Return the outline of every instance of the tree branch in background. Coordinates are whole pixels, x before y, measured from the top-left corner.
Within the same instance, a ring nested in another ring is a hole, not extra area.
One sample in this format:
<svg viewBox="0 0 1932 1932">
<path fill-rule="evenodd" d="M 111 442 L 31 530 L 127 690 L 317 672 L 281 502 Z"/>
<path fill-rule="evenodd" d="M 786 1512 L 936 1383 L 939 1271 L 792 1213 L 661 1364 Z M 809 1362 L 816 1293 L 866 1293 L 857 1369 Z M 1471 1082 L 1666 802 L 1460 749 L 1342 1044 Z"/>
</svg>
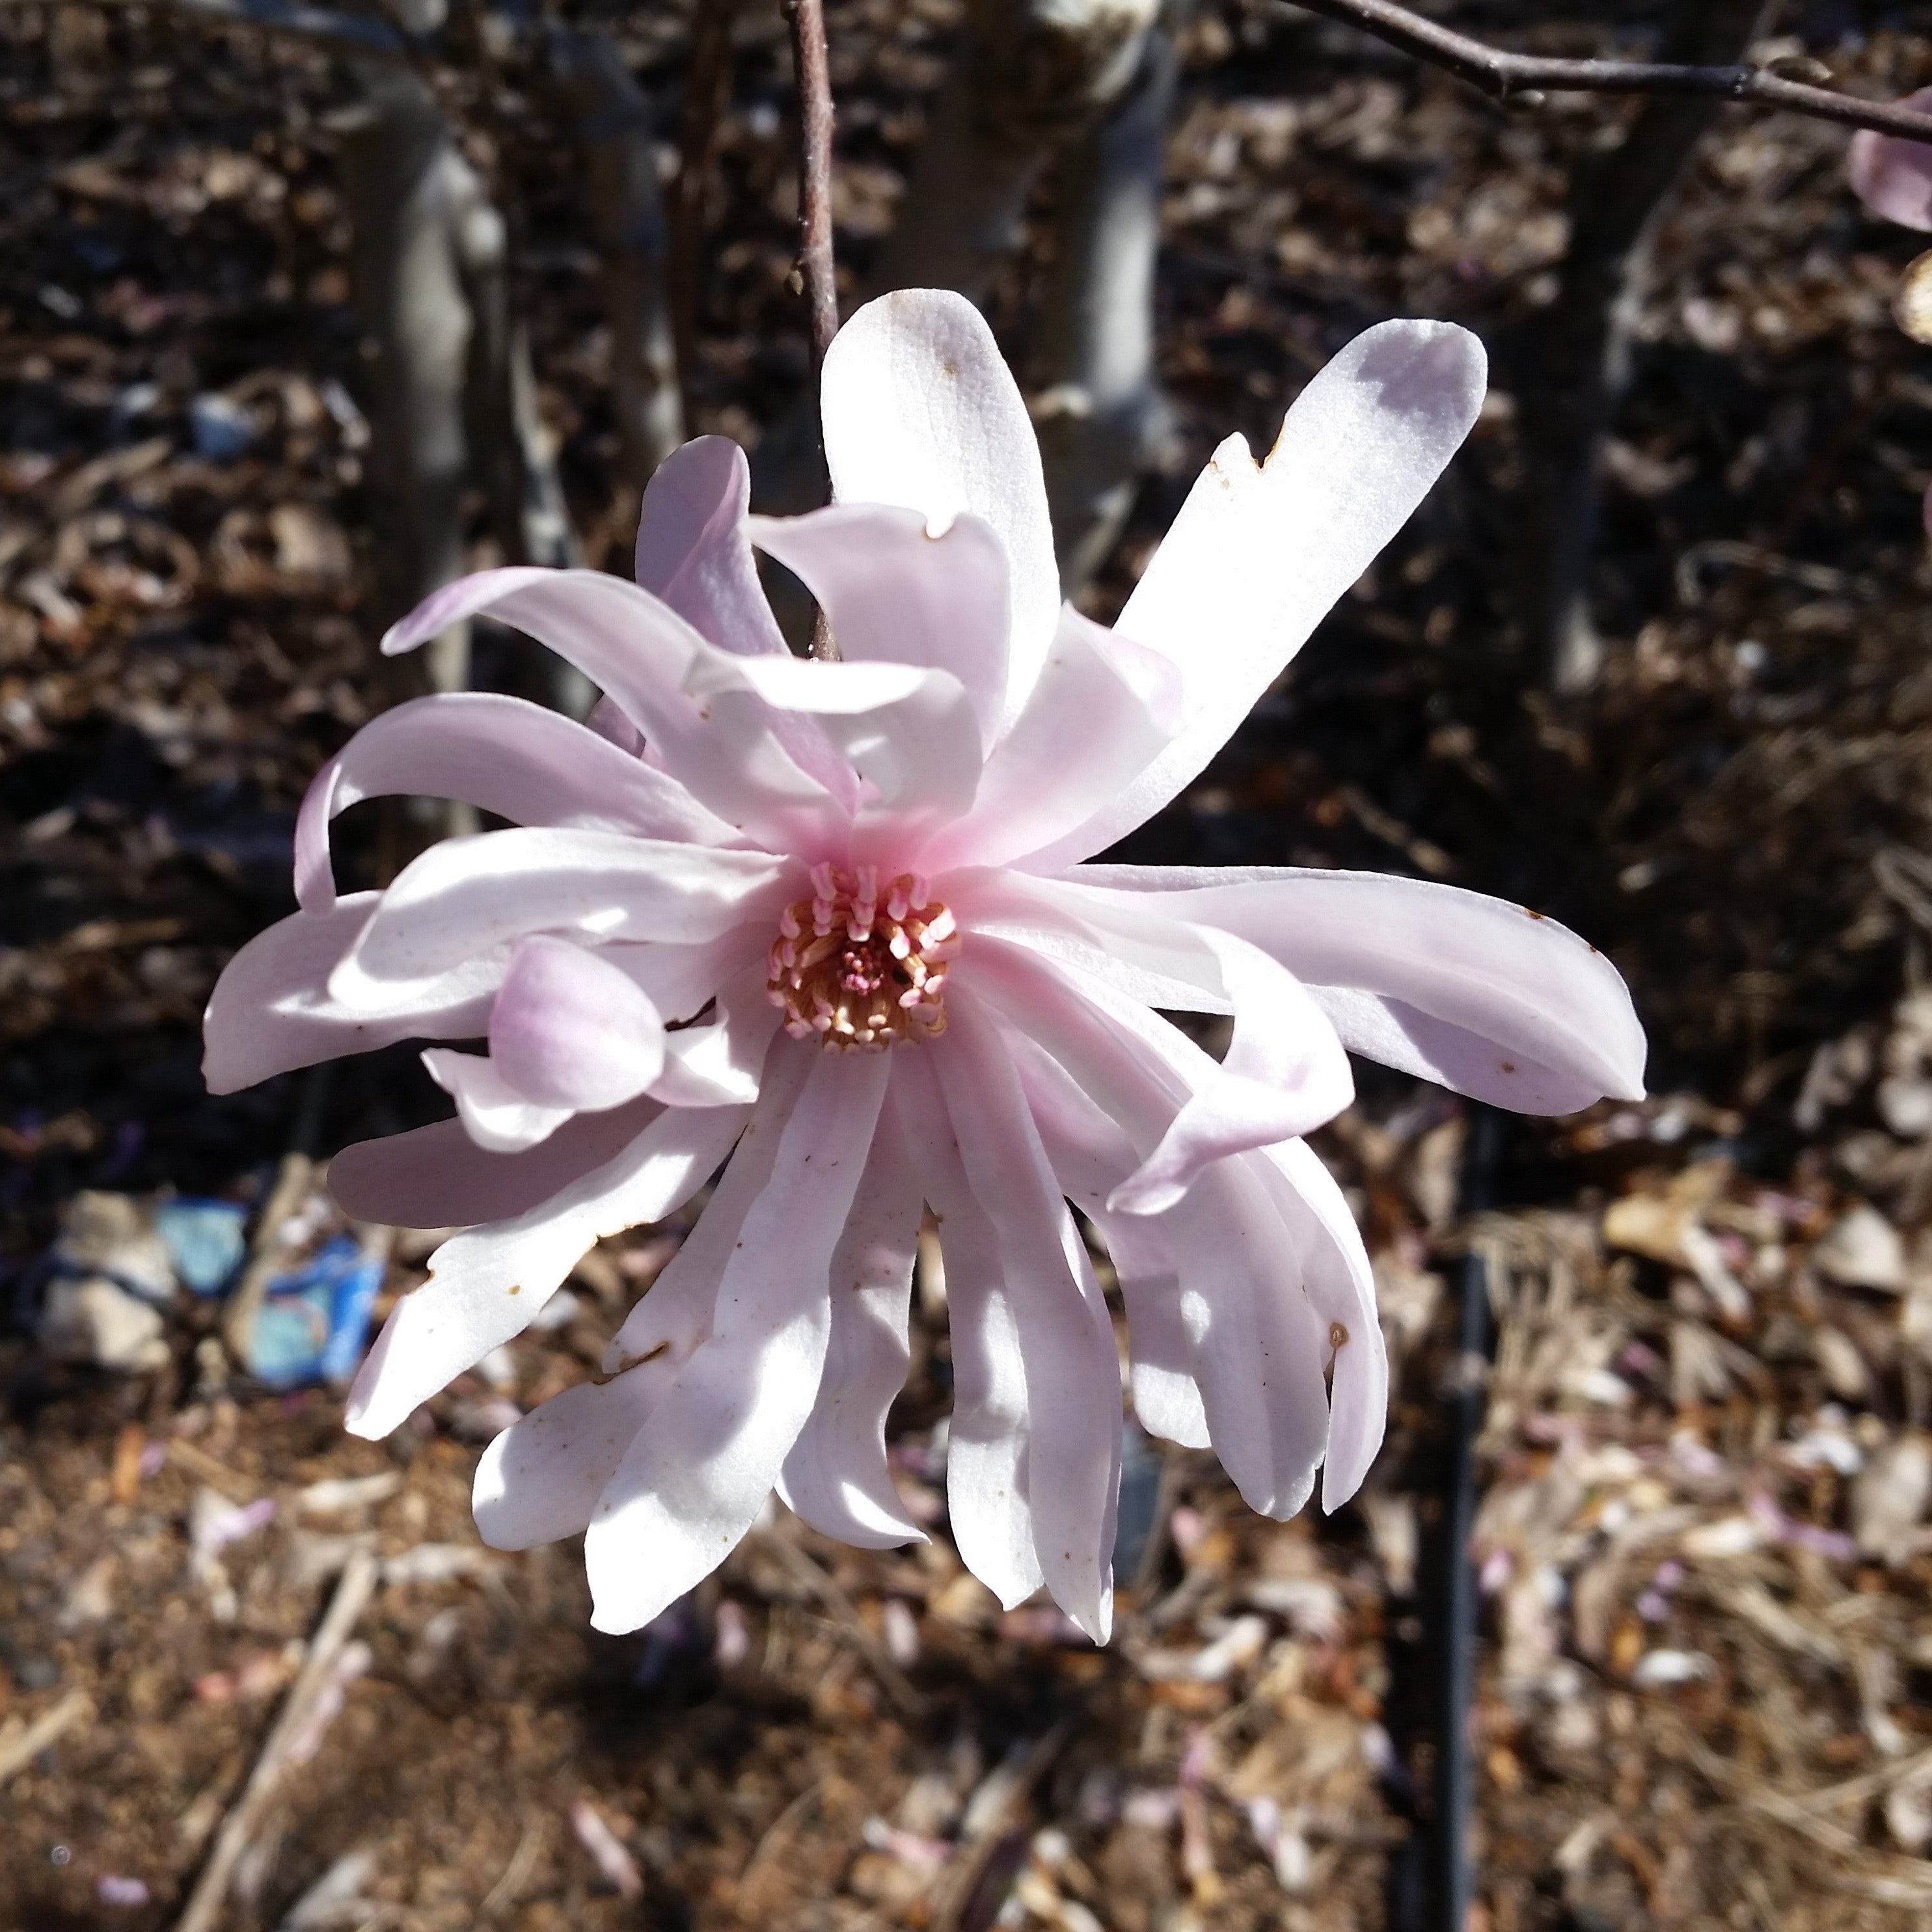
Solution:
<svg viewBox="0 0 1932 1932">
<path fill-rule="evenodd" d="M 680 162 L 672 206 L 669 262 L 669 298 L 683 425 L 688 434 L 695 422 L 694 376 L 698 365 L 697 340 L 700 298 L 704 230 L 707 224 L 712 161 L 718 126 L 729 98 L 732 71 L 732 34 L 740 0 L 706 0 L 695 10 L 685 76 L 679 138 Z"/>
<path fill-rule="evenodd" d="M 1559 298 L 1538 322 L 1536 358 L 1527 376 L 1523 433 L 1532 482 L 1526 496 L 1522 603 L 1527 636 L 1546 687 L 1562 695 L 1582 695 L 1597 683 L 1604 649 L 1591 613 L 1590 578 L 1598 530 L 1604 450 L 1618 407 L 1631 381 L 1636 325 L 1652 284 L 1655 231 L 1684 170 L 1721 104 L 1712 98 L 1678 96 L 1646 100 L 1619 146 L 1605 157 L 1580 164 L 1568 199 L 1570 230 Z M 1690 61 L 1709 60 L 1748 46 L 1765 27 L 1774 0 L 1678 0 L 1664 50 Z"/>
<path fill-rule="evenodd" d="M 807 308 L 814 370 L 821 362 L 839 326 L 834 264 L 831 172 L 833 116 L 822 0 L 785 0 L 785 11 L 790 26 L 800 122 L 800 269 Z"/>
<path fill-rule="evenodd" d="M 1041 298 L 1033 408 L 1040 442 L 1064 595 L 1074 596 L 1090 580 L 1113 548 L 1143 472 L 1159 454 L 1170 416 L 1155 381 L 1154 280 L 1160 239 L 1160 190 L 1166 128 L 1179 65 L 1171 34 L 1159 28 L 1148 35 L 1135 81 L 1078 138 L 1060 162 L 1052 229 L 1053 256 Z"/>
<path fill-rule="evenodd" d="M 1274 0 L 1276 11 L 1306 11 L 1354 27 L 1462 79 L 1502 102 L 1555 92 L 1706 97 L 1779 108 L 1843 124 L 1932 143 L 1932 116 L 1892 104 L 1870 102 L 1800 81 L 1748 63 L 1720 65 L 1550 58 L 1496 50 L 1386 0 Z"/>
</svg>

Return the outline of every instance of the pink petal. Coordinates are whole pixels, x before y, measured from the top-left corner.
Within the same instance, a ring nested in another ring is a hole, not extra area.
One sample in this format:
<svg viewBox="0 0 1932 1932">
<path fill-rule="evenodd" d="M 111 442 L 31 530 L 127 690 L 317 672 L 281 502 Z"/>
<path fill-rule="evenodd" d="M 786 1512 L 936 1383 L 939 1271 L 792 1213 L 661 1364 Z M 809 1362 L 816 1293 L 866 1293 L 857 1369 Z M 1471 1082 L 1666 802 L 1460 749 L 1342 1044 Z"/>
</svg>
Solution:
<svg viewBox="0 0 1932 1932">
<path fill-rule="evenodd" d="M 766 961 L 772 935 L 748 924 L 709 941 L 689 945 L 665 943 L 619 944 L 603 946 L 601 955 L 632 980 L 668 1020 L 691 1020 L 715 997 L 722 985 Z"/>
<path fill-rule="evenodd" d="M 1327 1444 L 1329 1402 L 1322 1371 L 1328 1354 L 1325 1324 L 1318 1322 L 1304 1286 L 1305 1268 L 1300 1244 L 1277 1210 L 1259 1155 L 1220 1161 L 1206 1170 L 1180 1204 L 1163 1218 L 1180 1266 L 1184 1317 L 1190 1330 L 1193 1364 L 1215 1451 L 1250 1508 L 1284 1520 L 1306 1504 Z"/>
<path fill-rule="evenodd" d="M 568 1185 L 621 1154 L 663 1109 L 652 1099 L 605 1112 L 573 1117 L 542 1143 L 522 1153 L 506 1156 L 478 1148 L 459 1120 L 452 1120 L 344 1148 L 329 1163 L 327 1186 L 338 1204 L 352 1219 L 383 1225 L 418 1228 L 452 1228 L 514 1218 L 550 1200 Z"/>
<path fill-rule="evenodd" d="M 521 940 L 513 951 L 493 1010 L 489 1033 L 490 1058 L 510 1088 L 539 1104 L 578 1112 L 610 1108 L 641 1094 L 658 1078 L 666 1060 L 664 1022 L 654 1004 L 622 971 L 580 946 L 546 935 Z"/>
<path fill-rule="evenodd" d="M 1024 1090 L 1049 1160 L 1062 1190 L 1100 1228 L 1114 1265 L 1129 1323 L 1132 1398 L 1136 1417 L 1148 1432 L 1189 1448 L 1207 1448 L 1210 1442 L 1200 1393 L 1192 1373 L 1191 1342 L 1181 1316 L 1178 1269 L 1166 1230 L 1159 1220 L 1108 1213 L 1106 1200 L 1138 1163 L 1132 1144 L 1117 1124 L 1090 1100 L 1060 1064 L 1030 1040 L 1016 1040 L 1013 1048 Z"/>
<path fill-rule="evenodd" d="M 667 1034 L 665 1066 L 649 1090 L 656 1098 L 680 1106 L 712 1106 L 754 1101 L 760 1094 L 760 1071 L 780 1018 L 768 998 L 763 960 L 752 972 L 738 974 L 718 987 L 716 1016 L 709 1024 L 683 1027 Z"/>
<path fill-rule="evenodd" d="M 866 1168 L 830 1265 L 831 1324 L 825 1365 L 812 1411 L 784 1463 L 779 1492 L 789 1508 L 820 1532 L 860 1547 L 884 1548 L 926 1539 L 907 1514 L 887 1467 L 884 1433 L 888 1412 L 905 1383 L 910 1359 L 908 1332 L 910 1297 L 922 1198 L 889 1091 Z"/>
<path fill-rule="evenodd" d="M 380 895 L 368 892 L 350 896 L 325 912 L 298 912 L 257 935 L 235 955 L 218 980 L 205 1015 L 204 1078 L 212 1094 L 231 1093 L 278 1073 L 414 1037 L 472 1037 L 485 1028 L 500 968 L 478 962 L 408 989 L 407 997 L 351 1009 L 330 995 L 328 978 L 362 937 Z"/>
<path fill-rule="evenodd" d="M 1008 562 L 1012 618 L 1003 717 L 1016 716 L 1037 676 L 1054 632 L 1060 598 L 1041 461 L 1027 408 L 982 317 L 964 298 L 944 290 L 896 291 L 865 304 L 842 327 L 826 356 L 820 380 L 824 442 L 836 500 L 842 503 L 892 503 L 920 511 L 937 534 L 964 512 L 982 518 L 999 538 Z"/>
<path fill-rule="evenodd" d="M 728 438 L 713 435 L 688 441 L 661 464 L 644 490 L 635 554 L 635 578 L 718 647 L 746 654 L 776 654 L 787 649 L 758 579 L 746 526 L 750 490 L 748 466 L 742 448 Z"/>
<path fill-rule="evenodd" d="M 1486 356 L 1478 338 L 1451 323 L 1390 320 L 1358 335 L 1312 380 L 1291 409 L 1265 468 L 1256 466 L 1238 436 L 1223 444 L 1196 484 L 1122 613 L 1116 628 L 1168 657 L 1184 682 L 1185 723 L 1167 749 L 1060 848 L 1063 856 L 1100 851 L 1150 818 L 1203 770 L 1326 614 L 1420 505 L 1474 424 L 1485 390 Z"/>
<path fill-rule="evenodd" d="M 997 534 L 977 516 L 962 514 L 939 537 L 928 534 L 924 518 L 916 510 L 890 505 L 845 502 L 793 518 L 754 518 L 751 530 L 759 547 L 796 574 L 824 608 L 844 658 L 910 664 L 948 672 L 964 686 L 979 723 L 982 748 L 992 745 L 1004 705 L 1009 623 L 1006 558 Z"/>
<path fill-rule="evenodd" d="M 1277 1211 L 1299 1240 L 1303 1260 L 1303 1286 L 1318 1320 L 1346 1336 L 1333 1350 L 1328 1425 L 1322 1480 L 1322 1508 L 1330 1514 L 1357 1492 L 1384 1439 L 1388 1408 L 1389 1376 L 1385 1342 L 1378 1318 L 1372 1266 L 1348 1204 L 1333 1176 L 1305 1142 L 1296 1140 L 1270 1148 L 1253 1158 L 1272 1168 L 1280 1184 L 1275 1190 Z"/>
<path fill-rule="evenodd" d="M 525 1328 L 584 1252 L 601 1238 L 664 1218 L 710 1178 L 745 1124 L 748 1109 L 666 1110 L 617 1157 L 570 1184 L 554 1197 L 515 1217 L 454 1235 L 431 1256 L 430 1280 L 395 1306 L 351 1388 L 346 1420 L 351 1432 L 374 1438 L 388 1434 L 422 1402 Z"/>
<path fill-rule="evenodd" d="M 1605 1096 L 1640 1098 L 1646 1042 L 1624 982 L 1609 961 L 1559 924 L 1510 903 L 1440 884 L 1373 874 L 1282 869 L 1152 868 L 1094 866 L 1067 875 L 1067 882 L 1116 892 L 1124 911 L 1144 894 L 1168 914 L 1234 933 L 1268 953 L 1301 980 L 1336 1025 L 1345 1046 L 1496 1104 L 1533 1112 L 1568 1112 Z"/>
<path fill-rule="evenodd" d="M 638 1628 L 712 1570 L 756 1520 L 809 1412 L 822 1370 L 830 1325 L 829 1265 L 865 1166 L 887 1081 L 888 1056 L 818 1052 L 780 1143 L 772 1178 L 746 1216 L 742 1232 L 718 1282 L 714 1331 L 681 1367 L 650 1414 L 600 1499 L 585 1541 L 596 1628 L 620 1631 Z"/>
<path fill-rule="evenodd" d="M 678 784 L 568 718 L 512 696 L 466 692 L 410 700 L 379 716 L 363 728 L 316 776 L 304 799 L 295 834 L 296 897 L 305 910 L 326 910 L 335 898 L 329 860 L 328 824 L 334 816 L 365 798 L 397 794 L 458 799 L 520 824 L 593 826 L 702 844 L 729 842 L 734 829 L 698 804 Z"/>
<path fill-rule="evenodd" d="M 438 1048 L 425 1051 L 420 1058 L 433 1080 L 457 1101 L 459 1121 L 480 1148 L 500 1154 L 518 1153 L 542 1142 L 572 1114 L 572 1108 L 536 1103 L 508 1082 L 492 1058 Z"/>
<path fill-rule="evenodd" d="M 1862 129 L 1852 136 L 1848 158 L 1848 172 L 1856 193 L 1874 214 L 1910 229 L 1932 232 L 1932 145 Z M 1932 88 L 1910 95 L 1898 104 L 1922 112 L 1932 112 Z"/>
<path fill-rule="evenodd" d="M 383 894 L 358 944 L 331 978 L 332 991 L 354 1004 L 400 998 L 401 988 L 434 978 L 536 932 L 573 930 L 600 939 L 700 944 L 719 938 L 738 926 L 773 925 L 796 885 L 796 868 L 764 852 L 705 848 L 602 832 L 555 828 L 519 828 L 443 841 L 412 860 Z"/>
<path fill-rule="evenodd" d="M 1002 865 L 1024 861 L 1038 870 L 1058 868 L 1061 843 L 1133 782 L 1171 740 L 1178 681 L 1166 660 L 1066 608 L 1027 703 L 986 761 L 970 814 L 940 835 L 922 860 L 931 871 L 959 864 Z M 1091 849 L 1075 839 L 1079 857 Z"/>
<path fill-rule="evenodd" d="M 950 1528 L 961 1558 L 970 1571 L 1010 1610 L 1032 1595 L 1043 1581 L 1027 1479 L 1031 1426 L 1027 1371 L 996 1226 L 968 1182 L 958 1140 L 928 1056 L 923 1050 L 895 1054 L 894 1100 L 926 1200 L 939 1221 L 944 1260 L 953 1376 L 953 1405 L 948 1438 L 946 1483 Z"/>
<path fill-rule="evenodd" d="M 662 1390 L 665 1378 L 652 1363 L 604 1384 L 580 1383 L 550 1398 L 495 1437 L 483 1451 L 473 1481 L 472 1508 L 478 1534 L 489 1547 L 523 1550 L 583 1532 L 589 1526 L 599 1496 Z"/>
<path fill-rule="evenodd" d="M 1055 1600 L 1096 1643 L 1106 1642 L 1112 1616 L 1111 1538 L 1105 1536 L 1118 1492 L 1121 1417 L 1118 1365 L 1110 1320 L 1085 1264 L 1064 1202 L 1033 1123 L 1010 1054 L 992 1018 L 956 985 L 952 990 L 946 1034 L 921 1049 L 933 1060 L 971 1192 L 994 1220 L 1026 1373 L 1030 1419 L 1027 1480 L 1040 1568 Z"/>
<path fill-rule="evenodd" d="M 1144 1164 L 1110 1198 L 1109 1207 L 1126 1214 L 1154 1214 L 1174 1206 L 1206 1166 L 1229 1154 L 1300 1136 L 1332 1119 L 1352 1102 L 1354 1091 L 1346 1053 L 1326 1018 L 1298 981 L 1259 949 L 1204 926 L 1202 934 L 1220 960 L 1224 983 L 1235 1005 L 1232 1042 L 1216 1078 L 1198 1072 L 1193 1093 Z"/>
</svg>

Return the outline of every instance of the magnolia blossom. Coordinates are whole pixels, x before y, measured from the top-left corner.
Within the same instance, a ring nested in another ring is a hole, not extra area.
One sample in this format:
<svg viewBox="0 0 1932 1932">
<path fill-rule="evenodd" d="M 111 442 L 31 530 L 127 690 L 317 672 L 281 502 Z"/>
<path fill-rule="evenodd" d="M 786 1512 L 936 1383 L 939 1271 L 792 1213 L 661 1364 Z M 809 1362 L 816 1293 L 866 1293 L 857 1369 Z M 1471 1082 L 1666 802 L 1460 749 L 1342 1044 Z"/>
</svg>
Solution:
<svg viewBox="0 0 1932 1932">
<path fill-rule="evenodd" d="M 514 1549 L 583 1532 L 598 1628 L 636 1628 L 716 1567 L 776 1493 L 826 1534 L 874 1547 L 920 1538 L 887 1468 L 884 1424 L 908 1370 L 908 1296 L 922 1210 L 939 1224 L 955 1377 L 946 1475 L 951 1525 L 964 1561 L 1009 1606 L 1042 1586 L 1096 1640 L 1106 1636 L 1123 1412 L 1114 1327 L 1070 1202 L 1104 1238 L 1120 1281 L 1139 1421 L 1177 1444 L 1214 1448 L 1250 1505 L 1278 1517 L 1354 1491 L 1384 1432 L 1388 1375 L 1367 1256 L 1340 1189 L 1301 1137 L 1348 1104 L 1354 1051 L 1504 1106 L 1553 1113 L 1640 1091 L 1646 1043 L 1620 977 L 1581 939 L 1516 905 L 1412 879 L 1294 868 L 1147 868 L 1086 862 L 1181 793 L 1430 488 L 1475 419 L 1484 387 L 1480 345 L 1451 325 L 1395 321 L 1359 336 L 1304 391 L 1264 467 L 1236 437 L 1217 452 L 1112 630 L 1060 603 L 1040 459 L 1022 401 L 976 311 L 954 296 L 911 291 L 872 303 L 838 334 L 823 371 L 832 506 L 784 521 L 749 517 L 745 459 L 728 441 L 700 438 L 662 466 L 644 500 L 634 585 L 591 572 L 497 569 L 436 593 L 385 640 L 393 653 L 484 613 L 530 633 L 580 668 L 606 694 L 587 728 L 502 695 L 442 695 L 398 706 L 363 729 L 315 780 L 297 827 L 298 911 L 238 955 L 210 1003 L 206 1071 L 216 1090 L 404 1036 L 488 1042 L 424 1053 L 457 1117 L 339 1154 L 330 1185 L 355 1216 L 456 1232 L 392 1316 L 352 1389 L 350 1427 L 376 1437 L 526 1325 L 595 1240 L 668 1215 L 723 1169 L 702 1218 L 611 1342 L 604 1378 L 566 1390 L 496 1438 L 481 1460 L 474 1500 L 485 1540 Z M 381 892 L 336 893 L 328 821 L 358 799 L 401 791 L 458 797 L 514 824 L 430 849 Z M 787 652 L 755 575 L 754 546 L 797 573 L 826 610 L 843 661 L 804 662 Z M 1232 1015 L 1232 1044 L 1219 1062 L 1160 1012 Z"/>
</svg>

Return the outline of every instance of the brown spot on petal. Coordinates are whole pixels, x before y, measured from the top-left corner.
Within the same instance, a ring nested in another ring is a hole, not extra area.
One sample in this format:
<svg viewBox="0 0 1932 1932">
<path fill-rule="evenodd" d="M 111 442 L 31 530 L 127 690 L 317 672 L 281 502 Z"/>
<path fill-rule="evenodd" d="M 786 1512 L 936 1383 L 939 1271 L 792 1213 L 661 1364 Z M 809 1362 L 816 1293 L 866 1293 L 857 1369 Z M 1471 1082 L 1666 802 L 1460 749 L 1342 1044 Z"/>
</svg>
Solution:
<svg viewBox="0 0 1932 1932">
<path fill-rule="evenodd" d="M 1534 921 L 1541 922 L 1545 920 L 1548 916 L 1532 908 L 1522 908 L 1528 917 Z"/>
<path fill-rule="evenodd" d="M 1505 1060 L 1500 1063 L 1502 1072 L 1506 1075 L 1514 1075 L 1517 1070 L 1514 1063 Z"/>
<path fill-rule="evenodd" d="M 1350 1339 L 1350 1332 L 1346 1325 L 1337 1321 L 1331 1321 L 1329 1328 L 1328 1337 L 1331 1350 L 1337 1352 L 1348 1343 Z"/>
<path fill-rule="evenodd" d="M 520 1284 L 513 1284 L 506 1290 L 507 1296 L 513 1298 L 520 1294 L 521 1291 Z"/>
</svg>

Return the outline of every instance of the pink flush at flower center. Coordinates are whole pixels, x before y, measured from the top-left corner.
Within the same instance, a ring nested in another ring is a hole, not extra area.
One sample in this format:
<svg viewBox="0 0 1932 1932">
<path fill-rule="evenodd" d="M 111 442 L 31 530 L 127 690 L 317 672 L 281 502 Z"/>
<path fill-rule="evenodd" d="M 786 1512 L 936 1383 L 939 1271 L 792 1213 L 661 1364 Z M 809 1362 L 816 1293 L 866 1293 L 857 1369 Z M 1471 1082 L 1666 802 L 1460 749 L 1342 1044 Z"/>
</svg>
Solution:
<svg viewBox="0 0 1932 1932">
<path fill-rule="evenodd" d="M 785 1030 L 795 1039 L 820 1038 L 828 1046 L 880 1052 L 898 1040 L 937 1037 L 946 1030 L 944 995 L 947 965 L 958 953 L 960 943 L 952 911 L 933 898 L 924 878 L 904 873 L 880 886 L 876 868 L 865 866 L 850 872 L 824 862 L 812 870 L 812 895 L 786 908 L 768 958 L 768 992 L 772 1004 L 784 1010 Z"/>
</svg>

